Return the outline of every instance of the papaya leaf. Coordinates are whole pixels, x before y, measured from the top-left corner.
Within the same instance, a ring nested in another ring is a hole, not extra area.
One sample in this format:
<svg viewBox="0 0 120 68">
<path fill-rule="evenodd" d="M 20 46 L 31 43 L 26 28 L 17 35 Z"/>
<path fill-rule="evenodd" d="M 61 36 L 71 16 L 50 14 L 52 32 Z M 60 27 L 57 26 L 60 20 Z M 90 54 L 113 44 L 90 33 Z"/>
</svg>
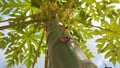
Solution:
<svg viewBox="0 0 120 68">
<path fill-rule="evenodd" d="M 111 57 L 112 53 L 110 50 L 108 53 L 107 51 L 107 55 L 106 53 L 105 58 L 107 58 Z"/>
<path fill-rule="evenodd" d="M 31 6 L 33 6 L 37 8 L 40 8 L 40 2 L 41 4 L 42 0 L 31 0 Z"/>
<path fill-rule="evenodd" d="M 110 50 L 113 50 L 114 49 L 114 45 L 110 44 L 108 44 L 102 49 L 102 53 L 104 53 Z"/>
<path fill-rule="evenodd" d="M 2 19 L 4 18 L 0 17 L 0 21 L 2 21 Z"/>
<path fill-rule="evenodd" d="M 104 38 L 100 38 L 96 40 L 96 42 L 105 43 L 105 39 Z"/>
<path fill-rule="evenodd" d="M 120 62 L 120 57 L 117 57 L 117 60 L 119 64 Z"/>
<path fill-rule="evenodd" d="M 104 46 L 104 44 L 97 44 L 97 48 L 100 49 L 102 49 Z"/>
<path fill-rule="evenodd" d="M 115 65 L 116 61 L 116 59 L 117 58 L 113 57 L 109 59 L 111 60 L 110 61 Z"/>
</svg>

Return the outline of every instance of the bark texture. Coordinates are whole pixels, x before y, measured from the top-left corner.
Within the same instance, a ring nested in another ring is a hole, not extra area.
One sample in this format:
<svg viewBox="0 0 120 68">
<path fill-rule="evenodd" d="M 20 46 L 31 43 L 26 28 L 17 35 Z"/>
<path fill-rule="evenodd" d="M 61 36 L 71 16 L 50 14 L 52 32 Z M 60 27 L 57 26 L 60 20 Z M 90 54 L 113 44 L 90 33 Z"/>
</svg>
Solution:
<svg viewBox="0 0 120 68">
<path fill-rule="evenodd" d="M 62 37 L 66 34 L 63 34 L 64 30 L 64 28 L 60 25 L 59 25 L 57 20 L 56 19 L 51 19 L 49 22 L 48 26 L 47 24 L 47 31 L 48 35 L 47 40 L 48 49 L 49 63 L 49 67 L 47 68 L 98 68 L 88 59 L 80 48 L 75 42 L 72 38 L 67 40 L 68 41 L 65 41 L 63 40 L 61 43 L 60 38 L 65 39 L 63 38 Z M 67 37 L 71 37 L 68 33 L 67 36 Z"/>
</svg>

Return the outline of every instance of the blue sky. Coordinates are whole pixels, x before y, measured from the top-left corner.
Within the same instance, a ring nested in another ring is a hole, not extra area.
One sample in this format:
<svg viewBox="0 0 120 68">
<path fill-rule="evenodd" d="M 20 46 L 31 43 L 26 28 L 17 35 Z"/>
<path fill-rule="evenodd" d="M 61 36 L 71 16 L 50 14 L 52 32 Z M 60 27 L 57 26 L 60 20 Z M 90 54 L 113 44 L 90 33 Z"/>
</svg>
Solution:
<svg viewBox="0 0 120 68">
<path fill-rule="evenodd" d="M 97 48 L 96 47 L 97 43 L 94 41 L 98 38 L 100 38 L 100 36 L 94 36 L 93 39 L 91 39 L 87 41 L 87 45 L 95 56 L 96 57 L 91 59 L 93 63 L 94 62 L 98 67 L 99 68 L 104 68 L 105 64 L 104 66 L 105 63 L 108 67 L 116 68 L 120 68 L 120 64 L 117 63 L 115 66 L 110 62 L 109 61 L 108 59 L 104 59 L 104 54 L 98 54 L 97 52 Z"/>
</svg>

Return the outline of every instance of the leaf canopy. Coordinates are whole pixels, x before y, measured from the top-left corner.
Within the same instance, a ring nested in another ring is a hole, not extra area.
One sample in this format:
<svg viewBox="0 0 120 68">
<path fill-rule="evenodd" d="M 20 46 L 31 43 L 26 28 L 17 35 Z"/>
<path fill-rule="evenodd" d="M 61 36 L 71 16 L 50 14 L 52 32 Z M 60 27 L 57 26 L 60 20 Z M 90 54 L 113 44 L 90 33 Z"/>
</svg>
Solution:
<svg viewBox="0 0 120 68">
<path fill-rule="evenodd" d="M 96 40 L 97 43 L 98 53 L 105 53 L 105 58 L 108 59 L 114 64 L 118 61 L 120 64 L 120 52 L 119 54 L 120 48 L 120 27 L 120 8 L 116 8 L 116 4 L 120 4 L 120 0 L 106 0 L 102 1 L 92 0 L 1 0 L 0 3 L 0 11 L 2 15 L 8 15 L 11 17 L 7 20 L 2 20 L 1 16 L 0 18 L 0 23 L 8 22 L 8 25 L 2 26 L 0 26 L 0 30 L 6 29 L 9 31 L 6 37 L 1 31 L 0 34 L 0 48 L 6 49 L 6 53 L 5 51 L 7 62 L 8 62 L 8 66 L 17 65 L 21 63 L 25 63 L 25 65 L 29 68 L 33 66 L 36 62 L 37 58 L 43 53 L 46 53 L 47 48 L 46 43 L 46 37 L 47 33 L 45 32 L 46 28 L 47 21 L 52 18 L 56 17 L 62 25 L 67 26 L 75 40 L 80 44 L 80 46 L 86 55 L 90 58 L 94 57 L 94 56 L 90 50 L 86 45 L 86 40 L 88 40 L 92 38 L 92 37 L 96 35 L 100 35 L 102 37 Z M 94 25 L 96 24 L 101 24 L 98 26 Z M 93 21 L 97 21 L 97 23 L 95 22 Z"/>
</svg>

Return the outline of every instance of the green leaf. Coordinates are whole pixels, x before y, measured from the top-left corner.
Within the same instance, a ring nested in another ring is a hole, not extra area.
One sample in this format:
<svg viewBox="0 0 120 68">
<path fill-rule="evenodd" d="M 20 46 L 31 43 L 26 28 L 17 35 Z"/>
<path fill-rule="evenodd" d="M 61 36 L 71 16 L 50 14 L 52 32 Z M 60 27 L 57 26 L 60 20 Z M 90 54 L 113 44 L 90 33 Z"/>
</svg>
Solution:
<svg viewBox="0 0 120 68">
<path fill-rule="evenodd" d="M 107 46 L 105 47 L 100 51 L 103 53 L 104 53 L 110 50 Z"/>
<path fill-rule="evenodd" d="M 49 46 L 53 45 L 54 43 L 58 43 L 57 46 L 52 47 L 55 49 L 50 48 L 51 50 L 52 57 L 56 58 L 59 54 L 59 57 L 56 59 L 64 62 L 62 63 L 67 65 L 68 66 L 64 68 L 72 68 L 78 63 L 73 63 L 78 61 L 79 60 L 74 57 L 78 57 L 74 54 L 76 50 L 77 52 L 77 47 L 73 49 L 68 45 L 70 44 L 64 44 L 64 45 L 57 42 L 59 38 L 67 29 L 64 29 L 58 26 L 59 22 L 63 24 L 64 23 L 69 27 L 68 30 L 71 29 L 72 35 L 78 42 L 81 46 L 80 46 L 82 50 L 87 56 L 88 57 L 93 57 L 92 53 L 90 51 L 85 44 L 87 39 L 91 39 L 93 35 L 100 35 L 102 38 L 97 39 L 96 42 L 98 43 L 97 48 L 99 53 L 106 53 L 105 58 L 111 58 L 111 62 L 115 63 L 116 62 L 120 62 L 120 49 L 120 45 L 119 41 L 120 37 L 120 27 L 119 18 L 120 13 L 119 9 L 114 10 L 116 6 L 112 5 L 120 1 L 118 0 L 112 0 L 108 1 L 108 0 L 96 2 L 96 0 L 77 0 L 73 1 L 65 0 L 56 0 L 58 1 L 52 0 L 1 0 L 0 3 L 0 12 L 6 15 L 6 14 L 11 16 L 14 20 L 7 21 L 7 23 L 15 27 L 10 28 L 11 33 L 9 33 L 7 38 L 2 34 L 0 32 L 0 48 L 7 48 L 5 53 L 7 61 L 9 58 L 9 62 L 8 64 L 9 66 L 19 64 L 19 62 L 23 63 L 24 62 L 27 68 L 30 68 L 33 63 L 34 57 L 36 57 L 36 53 L 35 55 L 36 50 L 39 45 L 41 39 L 41 35 L 42 31 L 40 31 L 40 28 L 45 28 L 47 33 L 49 33 L 45 35 L 50 37 L 47 37 L 47 42 Z M 45 43 L 46 39 L 45 38 L 40 46 L 40 52 L 45 53 L 45 50 L 48 49 Z M 100 26 L 96 26 L 91 24 L 92 20 L 94 22 L 93 20 L 98 20 L 96 21 L 100 22 Z M 33 22 L 33 24 L 26 24 L 27 21 Z M 19 26 L 15 26 L 12 24 L 24 24 Z M 66 62 L 71 63 L 68 65 L 72 65 L 69 67 L 66 63 Z M 56 14 L 54 19 L 53 14 Z M 55 9 L 53 5 L 53 3 L 55 5 Z M 77 19 L 79 21 L 73 21 Z M 25 56 L 21 55 L 25 53 Z M 51 23 L 48 25 L 49 21 Z M 0 21 L 2 21 L 1 17 Z M 57 60 L 53 60 L 51 61 L 55 61 Z M 94 32 L 94 33 L 91 32 L 95 31 Z M 8 47 L 5 46 L 9 45 L 8 46 Z M 87 65 L 89 66 L 88 68 L 91 66 Z M 36 21 L 37 18 L 37 23 Z M 19 56 L 20 58 L 17 57 Z M 73 62 L 70 61 L 75 61 Z"/>
<path fill-rule="evenodd" d="M 23 56 L 21 55 L 20 54 L 19 59 L 19 60 L 21 64 L 23 60 Z"/>
<path fill-rule="evenodd" d="M 31 40 L 35 46 L 38 46 L 39 44 L 35 39 L 31 39 Z"/>
<path fill-rule="evenodd" d="M 110 43 L 109 43 L 102 49 L 102 53 L 113 50 L 115 47 L 115 46 Z"/>
<path fill-rule="evenodd" d="M 4 58 L 9 59 L 11 59 L 15 56 L 12 54 L 8 55 Z"/>
<path fill-rule="evenodd" d="M 115 7 L 115 5 L 114 5 L 107 7 L 108 10 L 116 8 Z"/>
<path fill-rule="evenodd" d="M 104 46 L 104 44 L 97 44 L 97 48 L 100 49 L 102 49 Z"/>
<path fill-rule="evenodd" d="M 17 66 L 19 64 L 18 57 L 13 58 L 15 59 L 16 63 Z"/>
<path fill-rule="evenodd" d="M 88 49 L 87 48 L 84 52 L 85 54 L 89 54 L 90 50 Z"/>
<path fill-rule="evenodd" d="M 104 43 L 106 40 L 104 38 L 100 38 L 95 41 L 98 42 Z"/>
<path fill-rule="evenodd" d="M 82 46 L 81 49 L 84 50 L 88 47 L 86 46 Z"/>
<path fill-rule="evenodd" d="M 7 9 L 3 11 L 2 14 L 4 15 L 9 14 L 12 9 L 10 8 L 5 8 Z"/>
<path fill-rule="evenodd" d="M 27 58 L 25 62 L 24 60 L 25 65 L 29 68 L 30 68 L 31 64 L 32 63 L 31 58 Z"/>
<path fill-rule="evenodd" d="M 118 57 L 117 58 L 118 63 L 120 63 L 120 57 Z M 120 54 L 118 55 L 119 56 L 120 56 Z"/>
<path fill-rule="evenodd" d="M 37 8 L 40 8 L 40 4 L 41 0 L 31 0 L 31 6 L 33 6 Z"/>
<path fill-rule="evenodd" d="M 11 49 L 7 49 L 5 53 L 5 54 L 9 54 L 10 53 L 12 48 Z"/>
<path fill-rule="evenodd" d="M 0 31 L 0 42 L 2 42 L 3 38 L 1 38 L 1 36 L 5 35 L 1 32 Z M 0 49 L 1 47 L 2 46 L 4 45 L 0 45 Z"/>
<path fill-rule="evenodd" d="M 98 49 L 97 52 L 100 53 L 101 53 L 101 49 Z"/>
<path fill-rule="evenodd" d="M 18 4 L 22 3 L 21 0 L 15 0 Z"/>
<path fill-rule="evenodd" d="M 116 47 L 110 43 L 108 43 L 106 47 L 110 50 L 112 50 Z"/>
<path fill-rule="evenodd" d="M 86 49 L 84 52 L 87 56 L 89 58 L 93 58 L 94 57 L 92 53 L 91 54 L 90 49 Z"/>
<path fill-rule="evenodd" d="M 111 60 L 110 61 L 115 65 L 116 61 L 116 59 L 117 58 L 113 57 L 109 59 Z"/>
<path fill-rule="evenodd" d="M 77 37 L 75 39 L 79 42 L 82 38 L 80 33 L 78 33 L 74 28 L 73 33 L 73 35 Z"/>
<path fill-rule="evenodd" d="M 13 66 L 15 62 L 13 62 L 15 61 L 10 59 L 6 61 L 8 62 L 7 67 L 9 67 Z"/>
<path fill-rule="evenodd" d="M 108 51 L 106 55 L 105 53 L 105 59 L 109 58 L 109 56 L 110 58 L 113 53 L 110 51 L 109 52 Z"/>
<path fill-rule="evenodd" d="M 4 35 L 1 31 L 0 34 L 0 36 L 3 36 Z"/>
<path fill-rule="evenodd" d="M 90 52 L 88 55 L 89 58 L 94 58 L 95 56 Z"/>
<path fill-rule="evenodd" d="M 2 19 L 4 18 L 0 17 L 0 21 L 4 20 Z"/>
</svg>

